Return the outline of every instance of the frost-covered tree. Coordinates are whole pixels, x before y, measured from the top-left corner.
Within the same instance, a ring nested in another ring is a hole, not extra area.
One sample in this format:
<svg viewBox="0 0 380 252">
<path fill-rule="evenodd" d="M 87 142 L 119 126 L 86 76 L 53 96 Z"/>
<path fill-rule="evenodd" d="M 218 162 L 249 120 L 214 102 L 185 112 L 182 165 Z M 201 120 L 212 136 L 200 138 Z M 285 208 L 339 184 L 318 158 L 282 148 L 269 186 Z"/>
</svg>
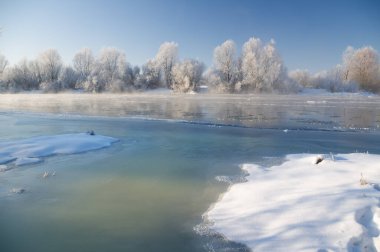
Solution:
<svg viewBox="0 0 380 252">
<path fill-rule="evenodd" d="M 153 60 L 149 60 L 147 63 L 142 66 L 142 70 L 140 74 L 136 77 L 135 85 L 139 88 L 146 89 L 151 89 L 158 88 L 160 84 L 161 74 L 160 68 L 158 67 L 156 62 Z"/>
<path fill-rule="evenodd" d="M 49 81 L 51 82 L 42 82 L 40 85 L 40 90 L 41 90 L 46 93 L 54 93 L 58 92 L 62 89 L 61 82 L 57 81 L 52 81 L 54 82 Z"/>
<path fill-rule="evenodd" d="M 126 58 L 124 52 L 118 49 L 114 48 L 104 48 L 100 53 L 100 55 L 98 59 L 98 66 L 103 78 L 105 79 L 107 83 L 111 83 L 112 81 L 117 79 L 121 79 L 122 76 L 126 65 Z"/>
<path fill-rule="evenodd" d="M 92 71 L 95 63 L 95 59 L 91 50 L 92 49 L 86 48 L 82 48 L 81 50 L 76 53 L 73 59 L 73 66 L 75 70 L 78 74 L 79 81 L 81 82 L 85 81 Z"/>
<path fill-rule="evenodd" d="M 125 72 L 125 68 L 128 66 L 124 52 L 118 49 L 114 48 L 105 48 L 101 50 L 99 57 L 96 60 L 95 64 L 90 75 L 87 80 L 84 84 L 85 90 L 92 92 L 100 92 L 105 90 L 115 92 L 123 91 L 125 83 L 124 84 L 123 79 Z"/>
<path fill-rule="evenodd" d="M 380 65 L 379 60 L 379 56 L 376 50 L 371 47 L 366 47 L 360 48 L 356 50 L 352 47 L 348 47 L 344 53 L 343 57 L 344 77 L 346 81 L 353 81 L 359 84 L 362 89 L 374 92 L 380 92 L 380 84 L 379 71 Z"/>
<path fill-rule="evenodd" d="M 5 69 L 8 65 L 9 62 L 8 61 L 4 55 L 0 54 L 0 79 L 1 77 L 1 76 L 3 73 Z"/>
<path fill-rule="evenodd" d="M 31 77 L 37 85 L 43 82 L 43 73 L 41 69 L 40 62 L 39 64 L 38 60 L 31 60 L 33 61 L 29 61 L 29 68 L 31 75 Z"/>
<path fill-rule="evenodd" d="M 248 41 L 244 43 L 242 51 L 242 60 L 241 58 L 242 64 L 241 68 L 242 76 L 242 84 L 245 90 L 256 90 L 260 88 L 263 84 L 264 67 L 268 67 L 262 64 L 265 60 L 264 57 L 265 57 L 261 40 L 253 37 L 248 40 Z"/>
<path fill-rule="evenodd" d="M 205 68 L 203 63 L 199 61 L 190 59 L 176 64 L 173 68 L 173 89 L 178 92 L 188 92 L 196 90 L 201 80 L 204 69 Z"/>
<path fill-rule="evenodd" d="M 8 81 L 9 87 L 10 87 L 16 90 L 29 90 L 38 89 L 41 80 L 36 77 L 39 77 L 35 75 L 32 62 L 30 62 L 26 59 L 23 59 L 17 64 L 11 68 L 9 73 L 8 76 Z"/>
<path fill-rule="evenodd" d="M 43 81 L 48 82 L 53 82 L 57 81 L 61 70 L 63 66 L 62 60 L 57 50 L 53 49 L 49 49 L 39 55 L 38 60 L 38 64 L 40 65 L 41 71 L 43 74 Z"/>
<path fill-rule="evenodd" d="M 7 66 L 8 66 L 8 62 L 5 56 L 1 54 L 0 55 L 0 91 L 6 89 L 7 87 L 7 85 L 5 75 L 4 73 Z"/>
<path fill-rule="evenodd" d="M 130 89 L 134 88 L 134 86 L 137 76 L 139 73 L 139 68 L 138 71 L 138 73 L 135 72 L 137 69 L 133 68 L 129 63 L 126 63 L 124 70 L 122 74 L 122 78 L 121 78 L 123 83 L 124 83 L 125 88 L 129 88 Z"/>
<path fill-rule="evenodd" d="M 225 93 L 229 92 L 229 86 L 225 85 L 222 84 L 222 81 L 219 75 L 213 68 L 210 68 L 206 70 L 203 77 L 204 84 L 208 86 L 208 90 L 213 93 Z"/>
<path fill-rule="evenodd" d="M 137 87 L 136 83 L 138 78 L 139 78 L 140 74 L 140 70 L 141 71 L 139 66 L 134 66 L 132 70 L 131 77 L 132 75 L 132 82 L 135 87 Z"/>
<path fill-rule="evenodd" d="M 17 90 L 28 90 L 30 85 L 29 80 L 30 82 L 30 73 L 27 59 L 23 59 L 17 64 L 13 66 L 10 72 L 8 77 L 9 83 L 9 85 Z"/>
<path fill-rule="evenodd" d="M 266 66 L 266 73 L 264 76 L 264 81 L 270 89 L 275 89 L 280 90 L 284 89 L 282 85 L 286 85 L 287 72 L 281 57 L 280 56 L 276 48 L 275 47 L 275 43 L 273 39 L 264 47 L 265 57 L 266 61 L 263 62 Z M 287 87 L 284 88 L 287 89 Z"/>
<path fill-rule="evenodd" d="M 214 65 L 215 69 L 221 80 L 224 84 L 228 86 L 228 89 L 233 89 L 235 78 L 237 74 L 238 70 L 237 68 L 236 49 L 235 43 L 231 40 L 227 40 L 222 44 L 218 46 L 214 49 Z"/>
<path fill-rule="evenodd" d="M 344 68 L 342 77 L 344 81 L 349 81 L 350 78 L 349 74 L 351 74 L 350 71 L 350 67 L 348 67 L 351 63 L 353 59 L 353 57 L 355 50 L 353 47 L 350 46 L 349 45 L 343 53 L 342 58 L 343 66 Z"/>
<path fill-rule="evenodd" d="M 174 42 L 165 42 L 160 46 L 159 50 L 154 59 L 156 65 L 160 70 L 162 74 L 161 75 L 163 83 L 163 85 L 167 87 L 168 88 L 172 89 L 173 79 L 172 74 L 172 70 L 174 66 L 178 59 L 178 44 Z"/>
<path fill-rule="evenodd" d="M 79 78 L 79 75 L 71 66 L 67 66 L 62 69 L 62 70 L 59 77 L 60 87 L 60 88 L 65 89 L 74 89 Z"/>
<path fill-rule="evenodd" d="M 252 37 L 243 46 L 241 67 L 242 77 L 242 88 L 243 90 L 259 92 L 270 92 L 273 90 L 281 90 L 286 80 L 286 71 L 281 58 L 277 52 L 274 41 L 272 39 L 267 45 L 263 46 L 260 39 Z"/>
<path fill-rule="evenodd" d="M 358 90 L 358 85 L 354 82 L 344 80 L 345 73 L 344 69 L 340 64 L 331 69 L 319 72 L 308 78 L 308 87 L 320 89 L 324 89 L 330 92 L 354 92 Z M 303 84 L 301 79 L 299 83 Z"/>
<path fill-rule="evenodd" d="M 308 70 L 304 70 L 296 69 L 296 70 L 289 72 L 289 77 L 304 87 L 311 88 L 313 88 L 312 78 L 311 75 Z"/>
</svg>

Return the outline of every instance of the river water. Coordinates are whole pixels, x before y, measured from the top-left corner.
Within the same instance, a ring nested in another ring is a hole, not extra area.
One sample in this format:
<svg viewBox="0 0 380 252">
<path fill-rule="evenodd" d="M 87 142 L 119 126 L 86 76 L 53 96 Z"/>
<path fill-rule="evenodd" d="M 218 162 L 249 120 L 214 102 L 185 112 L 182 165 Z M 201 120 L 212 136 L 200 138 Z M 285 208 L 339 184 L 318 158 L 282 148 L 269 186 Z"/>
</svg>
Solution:
<svg viewBox="0 0 380 252">
<path fill-rule="evenodd" d="M 222 236 L 199 234 L 199 228 L 203 221 L 202 216 L 229 186 L 220 176 L 234 181 L 244 177 L 238 166 L 244 163 L 256 163 L 268 166 L 279 163 L 286 154 L 297 153 L 331 153 L 367 152 L 380 154 L 380 100 L 376 97 L 263 96 L 151 96 L 99 96 L 66 94 L 54 100 L 53 95 L 0 95 L 0 140 L 21 139 L 39 135 L 49 135 L 82 132 L 93 130 L 99 134 L 115 137 L 121 140 L 105 149 L 79 154 L 48 157 L 43 163 L 18 167 L 12 170 L 0 173 L 0 251 L 228 251 L 243 251 L 247 249 L 243 245 L 224 240 Z M 25 194 L 11 194 L 11 188 L 26 188 Z M 56 171 L 56 176 L 42 179 L 44 171 Z"/>
</svg>

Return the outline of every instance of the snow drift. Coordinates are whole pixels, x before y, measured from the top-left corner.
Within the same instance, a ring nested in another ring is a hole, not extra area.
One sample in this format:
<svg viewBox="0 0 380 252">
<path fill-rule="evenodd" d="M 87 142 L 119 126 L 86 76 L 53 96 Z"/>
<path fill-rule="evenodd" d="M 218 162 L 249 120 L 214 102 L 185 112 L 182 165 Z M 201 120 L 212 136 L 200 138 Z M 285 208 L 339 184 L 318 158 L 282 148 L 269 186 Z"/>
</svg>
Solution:
<svg viewBox="0 0 380 252">
<path fill-rule="evenodd" d="M 316 155 L 304 154 L 290 155 L 286 157 L 287 161 L 280 165 L 265 169 L 253 164 L 245 164 L 242 168 L 248 172 L 247 182 L 233 185 L 205 216 L 212 230 L 222 234 L 228 239 L 246 244 L 255 251 L 380 251 L 380 239 L 379 235 L 380 215 L 379 205 L 380 193 L 380 155 L 361 154 L 360 153 L 331 156 L 316 164 Z"/>
<path fill-rule="evenodd" d="M 61 154 L 74 154 L 99 149 L 110 146 L 110 145 L 119 139 L 100 135 L 93 135 L 86 133 L 78 133 L 76 134 L 68 134 L 48 136 L 42 136 L 21 140 L 0 142 L 0 164 L 13 163 L 17 166 L 41 162 L 43 157 Z M 2 170 L 5 170 L 4 166 Z"/>
</svg>

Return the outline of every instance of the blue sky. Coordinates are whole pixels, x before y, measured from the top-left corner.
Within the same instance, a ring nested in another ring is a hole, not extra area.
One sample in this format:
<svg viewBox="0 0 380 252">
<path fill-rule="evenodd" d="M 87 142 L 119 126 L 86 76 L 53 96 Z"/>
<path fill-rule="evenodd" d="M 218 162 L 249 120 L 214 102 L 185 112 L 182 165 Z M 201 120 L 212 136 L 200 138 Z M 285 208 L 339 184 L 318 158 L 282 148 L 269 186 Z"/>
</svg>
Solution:
<svg viewBox="0 0 380 252">
<path fill-rule="evenodd" d="M 130 1 L 70 0 L 61 1 L 45 0 L 0 0 L 0 26 L 4 27 L 0 39 L 0 50 L 12 63 L 16 63 L 24 57 L 31 59 L 47 48 L 57 48 L 65 61 L 69 64 L 76 51 L 83 47 L 90 47 L 96 54 L 102 47 L 113 46 L 124 50 L 130 63 L 140 65 L 155 55 L 160 44 L 165 41 L 175 41 L 179 44 L 180 58 L 198 58 L 208 65 L 212 64 L 213 48 L 227 39 L 234 39 L 239 49 L 252 36 L 258 37 L 266 42 L 273 38 L 289 70 L 300 68 L 314 72 L 332 67 L 340 62 L 343 50 L 349 45 L 356 47 L 371 45 L 380 51 L 380 0 L 287 0 L 262 0 L 258 1 L 228 0 L 199 1 L 193 0 L 137 0 Z"/>
</svg>

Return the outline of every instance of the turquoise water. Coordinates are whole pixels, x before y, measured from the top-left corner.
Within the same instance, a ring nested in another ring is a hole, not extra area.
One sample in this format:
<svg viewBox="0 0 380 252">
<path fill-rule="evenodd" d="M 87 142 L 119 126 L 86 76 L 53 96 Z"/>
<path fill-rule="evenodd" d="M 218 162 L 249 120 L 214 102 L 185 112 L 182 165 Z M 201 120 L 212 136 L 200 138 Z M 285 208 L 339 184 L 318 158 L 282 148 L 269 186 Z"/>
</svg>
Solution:
<svg viewBox="0 0 380 252">
<path fill-rule="evenodd" d="M 317 127 L 313 130 L 300 130 L 264 129 L 220 126 L 170 121 L 157 121 L 110 117 L 103 118 L 62 115 L 36 115 L 25 113 L 2 112 L 0 116 L 0 140 L 26 138 L 32 136 L 84 132 L 90 129 L 99 134 L 115 137 L 121 140 L 109 148 L 81 154 L 47 157 L 43 163 L 20 167 L 0 174 L 0 251 L 145 251 L 245 251 L 244 246 L 223 240 L 222 236 L 200 235 L 193 229 L 202 222 L 202 215 L 218 199 L 219 195 L 228 189 L 229 184 L 215 180 L 217 176 L 237 177 L 243 175 L 239 168 L 241 163 L 257 163 L 269 166 L 280 162 L 286 154 L 303 152 L 318 153 L 330 153 L 367 152 L 380 154 L 380 133 L 376 130 L 346 131 L 322 130 Z M 19 187 L 26 188 L 26 193 L 13 195 L 9 190 Z M 56 176 L 42 179 L 44 171 L 56 171 Z M 288 128 L 286 122 L 282 128 Z"/>
</svg>

